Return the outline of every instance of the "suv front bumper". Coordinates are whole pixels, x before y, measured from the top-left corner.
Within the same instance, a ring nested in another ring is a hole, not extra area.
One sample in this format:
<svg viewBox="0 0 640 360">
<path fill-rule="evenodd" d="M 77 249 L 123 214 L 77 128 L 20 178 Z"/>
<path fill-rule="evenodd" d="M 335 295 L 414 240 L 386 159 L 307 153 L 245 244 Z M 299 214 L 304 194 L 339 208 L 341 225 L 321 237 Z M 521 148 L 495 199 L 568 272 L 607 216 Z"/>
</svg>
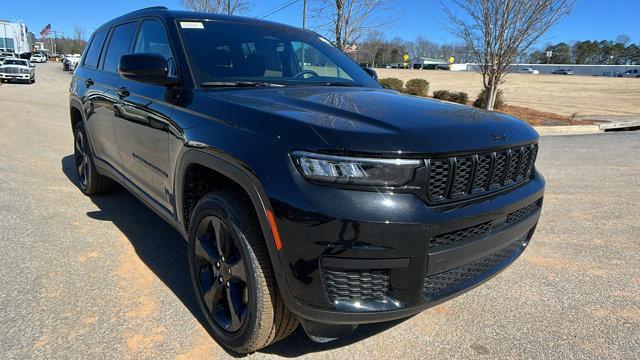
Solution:
<svg viewBox="0 0 640 360">
<path fill-rule="evenodd" d="M 306 321 L 325 324 L 358 324 L 385 321 L 408 317 L 460 294 L 486 281 L 512 263 L 524 250 L 532 236 L 540 214 L 545 181 L 537 173 L 532 180 L 510 191 L 455 208 L 443 208 L 429 207 L 415 195 L 366 192 L 323 187 L 306 183 L 297 183 L 311 204 L 317 204 L 323 208 L 310 209 L 274 204 L 284 248 L 280 253 L 283 269 L 279 283 L 288 285 L 281 292 L 290 310 Z"/>
</svg>

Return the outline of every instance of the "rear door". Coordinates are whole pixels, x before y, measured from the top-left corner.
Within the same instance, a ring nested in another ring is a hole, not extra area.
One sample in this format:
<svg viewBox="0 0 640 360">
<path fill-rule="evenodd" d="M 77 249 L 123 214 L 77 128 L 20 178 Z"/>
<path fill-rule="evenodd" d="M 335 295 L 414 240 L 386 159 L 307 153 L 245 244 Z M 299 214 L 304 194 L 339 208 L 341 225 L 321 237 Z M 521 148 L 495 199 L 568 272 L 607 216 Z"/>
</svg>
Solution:
<svg viewBox="0 0 640 360">
<path fill-rule="evenodd" d="M 120 158 L 117 147 L 113 119 L 115 96 L 114 90 L 118 80 L 113 74 L 103 72 L 100 68 L 100 60 L 107 48 L 105 44 L 113 30 L 105 29 L 95 33 L 92 39 L 82 64 L 79 69 L 75 72 L 76 84 L 80 89 L 79 94 L 84 94 L 82 101 L 87 121 L 88 133 L 95 157 L 120 171 Z"/>
<path fill-rule="evenodd" d="M 172 128 L 170 118 L 173 107 L 169 102 L 171 97 L 168 87 L 129 80 L 121 78 L 118 86 L 120 95 L 115 114 L 116 134 L 119 148 L 126 174 L 136 185 L 160 204 L 168 213 L 172 207 L 170 194 L 174 191 L 170 188 L 168 150 L 169 133 Z M 150 18 L 141 20 L 137 36 L 131 53 L 154 53 L 161 54 L 168 61 L 170 72 L 175 70 L 175 62 L 165 27 L 161 21 L 157 19 Z"/>
</svg>

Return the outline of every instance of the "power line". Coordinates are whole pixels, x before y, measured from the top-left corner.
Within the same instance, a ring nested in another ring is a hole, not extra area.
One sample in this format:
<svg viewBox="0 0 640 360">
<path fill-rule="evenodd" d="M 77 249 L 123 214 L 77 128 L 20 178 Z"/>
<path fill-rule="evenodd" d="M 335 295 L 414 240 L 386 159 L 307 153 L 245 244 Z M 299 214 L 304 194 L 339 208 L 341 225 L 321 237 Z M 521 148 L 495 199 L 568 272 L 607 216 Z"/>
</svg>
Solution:
<svg viewBox="0 0 640 360">
<path fill-rule="evenodd" d="M 298 2 L 300 0 L 295 0 L 284 3 L 280 5 L 266 14 L 259 17 L 261 19 L 263 19 L 276 13 Z"/>
</svg>

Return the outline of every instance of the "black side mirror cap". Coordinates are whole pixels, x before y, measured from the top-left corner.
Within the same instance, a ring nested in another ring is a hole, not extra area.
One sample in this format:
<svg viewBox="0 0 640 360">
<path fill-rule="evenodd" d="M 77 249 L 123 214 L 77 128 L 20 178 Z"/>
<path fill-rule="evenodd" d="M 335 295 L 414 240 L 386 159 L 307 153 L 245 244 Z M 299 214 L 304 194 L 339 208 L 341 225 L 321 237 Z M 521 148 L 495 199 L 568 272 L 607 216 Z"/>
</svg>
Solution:
<svg viewBox="0 0 640 360">
<path fill-rule="evenodd" d="M 162 55 L 153 53 L 136 53 L 122 55 L 119 60 L 118 72 L 123 78 L 136 81 L 159 85 L 172 85 L 178 83 L 178 78 L 168 76 L 168 63 Z"/>
<path fill-rule="evenodd" d="M 377 81 L 378 81 L 378 77 L 377 72 L 373 69 L 368 67 L 364 67 L 363 70 L 368 73 L 371 77 Z"/>
</svg>

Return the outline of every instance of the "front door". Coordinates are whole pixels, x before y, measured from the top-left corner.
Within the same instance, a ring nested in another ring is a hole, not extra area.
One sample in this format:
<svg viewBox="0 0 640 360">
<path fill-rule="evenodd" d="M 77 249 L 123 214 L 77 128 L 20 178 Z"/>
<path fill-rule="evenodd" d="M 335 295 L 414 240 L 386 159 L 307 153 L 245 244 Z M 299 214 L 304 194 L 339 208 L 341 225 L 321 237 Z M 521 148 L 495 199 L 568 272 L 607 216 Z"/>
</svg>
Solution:
<svg viewBox="0 0 640 360">
<path fill-rule="evenodd" d="M 170 118 L 173 107 L 168 101 L 168 87 L 122 79 L 118 86 L 120 100 L 116 107 L 115 118 L 116 136 L 118 140 L 118 146 L 126 174 L 133 183 L 159 203 L 168 211 L 173 208 L 170 197 L 173 192 L 170 187 L 168 150 L 169 132 L 171 123 Z M 145 19 L 140 24 L 140 29 L 133 48 L 133 53 L 158 53 L 164 56 L 171 66 L 173 59 L 172 53 L 163 24 L 159 21 L 154 19 Z"/>
</svg>

